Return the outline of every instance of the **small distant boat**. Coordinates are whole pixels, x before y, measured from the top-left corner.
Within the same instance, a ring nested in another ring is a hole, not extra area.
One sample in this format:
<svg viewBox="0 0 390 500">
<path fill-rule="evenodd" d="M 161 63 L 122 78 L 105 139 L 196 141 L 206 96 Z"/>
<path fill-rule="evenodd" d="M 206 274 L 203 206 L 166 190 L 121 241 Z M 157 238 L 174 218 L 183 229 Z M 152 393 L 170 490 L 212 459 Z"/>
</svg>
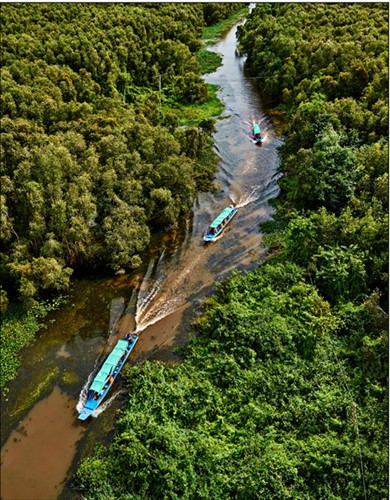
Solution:
<svg viewBox="0 0 390 500">
<path fill-rule="evenodd" d="M 211 224 L 205 234 L 203 238 L 203 242 L 209 242 L 215 239 L 219 235 L 221 234 L 224 229 L 234 216 L 237 212 L 237 208 L 231 205 L 230 207 L 225 208 Z"/>
<path fill-rule="evenodd" d="M 138 335 L 128 333 L 124 339 L 118 341 L 112 352 L 109 355 L 94 379 L 90 387 L 89 387 L 87 400 L 83 408 L 78 417 L 79 420 L 86 420 L 97 408 L 103 400 L 110 389 L 123 366 L 135 345 L 138 340 Z"/>
<path fill-rule="evenodd" d="M 257 123 L 253 122 L 251 126 L 252 136 L 252 142 L 256 144 L 262 142 L 263 138 L 262 139 L 260 125 Z"/>
</svg>

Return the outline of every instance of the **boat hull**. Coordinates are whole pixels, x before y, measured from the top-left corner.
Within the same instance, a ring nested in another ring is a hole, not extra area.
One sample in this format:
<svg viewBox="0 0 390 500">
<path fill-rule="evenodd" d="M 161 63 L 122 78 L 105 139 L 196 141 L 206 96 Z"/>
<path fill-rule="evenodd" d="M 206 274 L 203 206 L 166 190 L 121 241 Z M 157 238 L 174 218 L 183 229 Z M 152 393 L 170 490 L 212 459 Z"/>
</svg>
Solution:
<svg viewBox="0 0 390 500">
<path fill-rule="evenodd" d="M 79 420 L 84 421 L 88 419 L 96 408 L 88 408 L 85 406 L 81 412 L 78 417 Z"/>
</svg>

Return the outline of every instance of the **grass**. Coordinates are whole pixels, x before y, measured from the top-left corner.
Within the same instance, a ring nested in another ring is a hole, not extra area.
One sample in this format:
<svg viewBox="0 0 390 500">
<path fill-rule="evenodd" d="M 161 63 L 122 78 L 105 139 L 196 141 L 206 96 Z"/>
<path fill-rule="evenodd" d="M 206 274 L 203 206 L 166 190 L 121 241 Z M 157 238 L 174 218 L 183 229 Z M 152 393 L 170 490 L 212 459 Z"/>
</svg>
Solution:
<svg viewBox="0 0 390 500">
<path fill-rule="evenodd" d="M 222 59 L 220 55 L 216 53 L 203 48 L 199 52 L 198 57 L 198 61 L 202 75 L 214 72 L 218 69 L 218 67 L 222 65 Z"/>
<path fill-rule="evenodd" d="M 163 113 L 170 112 L 174 112 L 177 117 L 178 117 L 180 126 L 197 126 L 203 120 L 208 118 L 220 116 L 224 110 L 224 106 L 218 98 L 216 94 L 219 86 L 207 84 L 208 90 L 208 99 L 203 103 L 184 104 L 178 102 L 166 104 L 163 104 L 162 109 Z"/>
<path fill-rule="evenodd" d="M 81 379 L 77 373 L 73 371 L 66 371 L 62 373 L 61 377 L 61 381 L 66 385 L 70 385 L 74 384 L 79 383 Z"/>
<path fill-rule="evenodd" d="M 2 361 L 0 369 L 0 387 L 3 388 L 6 383 L 13 378 L 20 364 L 18 353 L 35 335 L 39 329 L 39 323 L 37 319 L 30 314 L 24 314 L 19 310 L 10 306 L 10 311 L 2 322 L 0 342 L 0 347 L 2 355 Z"/>
<path fill-rule="evenodd" d="M 211 26 L 205 28 L 202 35 L 202 41 L 214 43 L 214 40 L 219 37 L 233 24 L 241 17 L 247 16 L 248 12 L 248 8 L 244 7 L 242 10 L 234 14 L 229 18 Z"/>
</svg>

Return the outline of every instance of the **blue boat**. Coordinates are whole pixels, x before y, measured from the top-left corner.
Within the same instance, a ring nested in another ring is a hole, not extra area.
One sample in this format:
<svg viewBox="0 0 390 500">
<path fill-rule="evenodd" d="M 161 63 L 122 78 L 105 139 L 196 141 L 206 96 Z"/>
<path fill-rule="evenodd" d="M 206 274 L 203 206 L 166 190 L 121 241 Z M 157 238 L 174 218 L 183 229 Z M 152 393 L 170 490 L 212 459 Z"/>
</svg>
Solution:
<svg viewBox="0 0 390 500">
<path fill-rule="evenodd" d="M 237 212 L 237 208 L 231 205 L 230 207 L 225 208 L 211 224 L 205 234 L 203 238 L 203 242 L 210 242 L 214 240 L 218 236 L 219 236 Z"/>
<path fill-rule="evenodd" d="M 261 142 L 263 139 L 261 135 L 261 129 L 259 124 L 257 123 L 252 123 L 251 129 L 252 131 L 252 142 L 256 143 L 256 144 Z"/>
<path fill-rule="evenodd" d="M 116 345 L 105 361 L 101 368 L 95 377 L 90 387 L 89 387 L 87 400 L 78 417 L 79 420 L 87 420 L 97 408 L 103 400 L 110 389 L 123 366 L 135 345 L 138 340 L 138 335 L 128 333 L 124 339 L 118 341 Z"/>
</svg>

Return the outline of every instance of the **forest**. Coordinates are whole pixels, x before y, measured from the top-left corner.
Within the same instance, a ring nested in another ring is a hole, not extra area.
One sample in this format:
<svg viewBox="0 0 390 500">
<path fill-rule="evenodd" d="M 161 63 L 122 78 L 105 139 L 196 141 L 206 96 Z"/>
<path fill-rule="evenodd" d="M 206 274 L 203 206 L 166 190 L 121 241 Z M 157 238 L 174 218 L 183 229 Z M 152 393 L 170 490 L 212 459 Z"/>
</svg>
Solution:
<svg viewBox="0 0 390 500">
<path fill-rule="evenodd" d="M 196 498 L 323 499 L 388 498 L 388 64 L 388 6 L 383 4 L 266 4 L 258 4 L 239 31 L 239 42 L 266 101 L 285 115 L 286 125 L 280 155 L 280 196 L 272 202 L 277 210 L 273 220 L 262 225 L 269 259 L 255 271 L 242 274 L 235 271 L 207 302 L 196 324 L 193 339 L 181 351 L 182 363 L 170 366 L 152 361 L 127 369 L 128 398 L 109 446 L 98 445 L 93 455 L 82 460 L 74 482 L 86 499 Z"/>
<path fill-rule="evenodd" d="M 3 6 L 1 20 L 2 45 L 1 98 L 1 311 L 5 312 L 9 303 L 20 301 L 28 307 L 55 292 L 67 291 L 72 272 L 82 269 L 130 270 L 138 267 L 153 232 L 174 226 L 190 205 L 196 191 L 210 187 L 216 167 L 210 135 L 215 128 L 211 117 L 185 126 L 175 109 L 205 102 L 210 98 L 207 85 L 202 81 L 198 57 L 203 27 L 233 14 L 244 6 L 237 4 L 59 4 L 54 6 L 47 4 L 16 4 Z"/>
</svg>

